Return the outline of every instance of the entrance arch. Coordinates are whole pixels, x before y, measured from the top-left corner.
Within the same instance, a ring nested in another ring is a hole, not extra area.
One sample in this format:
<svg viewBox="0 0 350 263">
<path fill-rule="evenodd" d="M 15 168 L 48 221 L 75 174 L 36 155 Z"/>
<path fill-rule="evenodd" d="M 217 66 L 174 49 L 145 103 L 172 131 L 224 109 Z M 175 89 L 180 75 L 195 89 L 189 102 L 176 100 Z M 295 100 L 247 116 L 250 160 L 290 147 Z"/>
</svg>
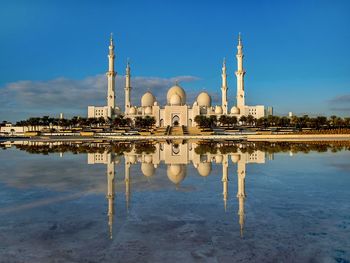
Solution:
<svg viewBox="0 0 350 263">
<path fill-rule="evenodd" d="M 172 126 L 179 126 L 180 124 L 180 119 L 178 115 L 174 115 L 172 118 Z"/>
</svg>

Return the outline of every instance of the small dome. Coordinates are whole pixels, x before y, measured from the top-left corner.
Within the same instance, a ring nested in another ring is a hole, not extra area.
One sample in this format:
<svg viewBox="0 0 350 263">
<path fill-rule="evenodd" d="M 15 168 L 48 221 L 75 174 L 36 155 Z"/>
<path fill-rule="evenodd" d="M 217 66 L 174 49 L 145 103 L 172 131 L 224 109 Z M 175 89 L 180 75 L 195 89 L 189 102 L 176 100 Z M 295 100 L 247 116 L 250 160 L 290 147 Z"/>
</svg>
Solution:
<svg viewBox="0 0 350 263">
<path fill-rule="evenodd" d="M 238 154 L 233 154 L 232 156 L 231 154 L 231 159 L 233 163 L 237 163 L 240 159 L 240 155 Z"/>
<path fill-rule="evenodd" d="M 182 181 L 183 181 L 186 176 L 186 171 L 183 165 L 177 164 L 173 164 L 175 165 L 169 165 L 167 168 L 167 175 L 170 181 L 174 183 L 174 184 L 178 184 Z"/>
<path fill-rule="evenodd" d="M 147 106 L 145 110 L 145 114 L 149 115 L 152 114 L 152 107 L 151 106 Z"/>
<path fill-rule="evenodd" d="M 155 98 L 151 92 L 147 92 L 142 96 L 141 101 L 141 105 L 142 107 L 153 106 L 154 102 L 155 102 Z"/>
<path fill-rule="evenodd" d="M 199 163 L 198 167 L 197 168 L 198 173 L 203 177 L 205 177 L 209 175 L 211 171 L 211 163 L 209 162 L 205 162 L 203 163 Z"/>
<path fill-rule="evenodd" d="M 197 96 L 197 100 L 196 100 L 199 106 L 201 106 L 210 107 L 211 105 L 211 98 L 208 93 L 204 92 L 202 92 Z"/>
<path fill-rule="evenodd" d="M 141 170 L 144 176 L 149 177 L 154 175 L 155 169 L 153 165 L 154 164 L 148 163 L 142 163 L 141 166 Z"/>
<path fill-rule="evenodd" d="M 215 114 L 222 114 L 223 112 L 223 110 L 221 106 L 216 106 L 215 109 Z"/>
<path fill-rule="evenodd" d="M 170 105 L 181 105 L 181 97 L 177 94 L 173 94 L 170 99 Z"/>
<path fill-rule="evenodd" d="M 180 98 L 180 105 L 184 105 L 186 102 L 186 94 L 182 87 L 176 84 L 168 90 L 167 95 L 167 103 L 170 104 L 171 104 L 171 97 L 175 94 L 177 94 Z"/>
<path fill-rule="evenodd" d="M 153 105 L 156 106 L 158 106 L 159 105 L 157 101 L 155 101 Z"/>
<path fill-rule="evenodd" d="M 129 110 L 129 114 L 134 115 L 136 114 L 136 108 L 135 107 L 131 107 Z"/>
<path fill-rule="evenodd" d="M 230 112 L 232 113 L 230 114 L 240 114 L 240 112 L 239 108 L 238 108 L 234 106 L 232 107 Z"/>
</svg>

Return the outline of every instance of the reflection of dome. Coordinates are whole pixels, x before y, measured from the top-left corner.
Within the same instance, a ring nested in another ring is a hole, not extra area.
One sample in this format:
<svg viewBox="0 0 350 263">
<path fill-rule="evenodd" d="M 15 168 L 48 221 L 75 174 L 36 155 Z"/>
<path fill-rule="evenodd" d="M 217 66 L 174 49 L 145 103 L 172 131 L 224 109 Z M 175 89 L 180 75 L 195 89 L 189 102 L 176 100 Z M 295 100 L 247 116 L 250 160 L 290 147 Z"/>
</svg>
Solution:
<svg viewBox="0 0 350 263">
<path fill-rule="evenodd" d="M 155 98 L 151 92 L 147 92 L 142 96 L 141 101 L 141 105 L 142 107 L 153 106 L 154 102 L 155 102 Z"/>
<path fill-rule="evenodd" d="M 184 166 L 179 164 L 172 164 L 174 165 L 169 165 L 167 169 L 167 175 L 170 181 L 174 183 L 175 184 L 179 184 L 186 176 L 186 170 Z"/>
<path fill-rule="evenodd" d="M 232 156 L 231 154 L 231 159 L 233 163 L 237 163 L 240 159 L 240 155 L 238 154 L 233 154 Z"/>
<path fill-rule="evenodd" d="M 180 105 L 184 105 L 186 102 L 186 94 L 184 90 L 180 86 L 176 84 L 168 90 L 167 95 L 167 103 L 170 104 L 171 104 L 171 99 L 174 94 L 177 94 L 180 98 Z"/>
<path fill-rule="evenodd" d="M 197 100 L 196 100 L 199 106 L 203 106 L 210 107 L 211 105 L 211 98 L 208 93 L 204 92 L 202 92 L 197 96 Z"/>
<path fill-rule="evenodd" d="M 152 107 L 151 106 L 147 106 L 145 110 L 145 114 L 148 114 L 146 115 L 152 114 Z"/>
<path fill-rule="evenodd" d="M 223 156 L 221 155 L 216 155 L 215 158 L 215 162 L 218 163 L 222 163 L 223 159 Z"/>
<path fill-rule="evenodd" d="M 141 170 L 144 176 L 149 177 L 154 175 L 155 168 L 154 168 L 153 164 L 149 163 L 142 163 L 141 166 Z"/>
<path fill-rule="evenodd" d="M 211 170 L 211 163 L 209 162 L 205 162 L 203 163 L 199 163 L 197 170 L 200 175 L 204 177 L 208 176 L 210 174 Z"/>
<path fill-rule="evenodd" d="M 177 94 L 173 94 L 170 99 L 170 105 L 181 105 L 181 97 Z"/>
<path fill-rule="evenodd" d="M 136 108 L 135 107 L 131 107 L 129 110 L 129 114 L 134 115 L 136 114 Z"/>
<path fill-rule="evenodd" d="M 134 155 L 129 155 L 128 158 L 129 162 L 132 163 L 136 163 L 137 159 L 136 161 L 136 156 Z"/>
<path fill-rule="evenodd" d="M 216 106 L 215 109 L 215 114 L 222 114 L 223 112 L 222 107 L 220 106 Z"/>
<path fill-rule="evenodd" d="M 145 162 L 148 163 L 152 163 L 152 158 L 153 160 L 152 155 L 146 155 L 144 158 Z"/>
<path fill-rule="evenodd" d="M 234 106 L 232 107 L 230 112 L 232 113 L 230 114 L 239 114 L 240 112 L 239 108 L 238 108 Z"/>
</svg>

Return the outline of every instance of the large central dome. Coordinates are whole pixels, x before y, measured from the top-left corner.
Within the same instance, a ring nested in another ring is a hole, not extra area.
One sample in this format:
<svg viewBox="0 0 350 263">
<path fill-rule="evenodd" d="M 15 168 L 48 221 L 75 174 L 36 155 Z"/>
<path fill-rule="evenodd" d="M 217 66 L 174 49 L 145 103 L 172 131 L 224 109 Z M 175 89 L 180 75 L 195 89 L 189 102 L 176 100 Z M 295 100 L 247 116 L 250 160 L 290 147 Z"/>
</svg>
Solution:
<svg viewBox="0 0 350 263">
<path fill-rule="evenodd" d="M 186 94 L 183 88 L 176 84 L 168 90 L 167 97 L 167 104 L 171 105 L 171 98 L 173 97 L 173 101 L 175 97 L 179 96 L 180 98 L 180 105 L 182 105 L 186 104 Z M 178 95 L 177 96 L 172 96 L 174 95 Z"/>
</svg>

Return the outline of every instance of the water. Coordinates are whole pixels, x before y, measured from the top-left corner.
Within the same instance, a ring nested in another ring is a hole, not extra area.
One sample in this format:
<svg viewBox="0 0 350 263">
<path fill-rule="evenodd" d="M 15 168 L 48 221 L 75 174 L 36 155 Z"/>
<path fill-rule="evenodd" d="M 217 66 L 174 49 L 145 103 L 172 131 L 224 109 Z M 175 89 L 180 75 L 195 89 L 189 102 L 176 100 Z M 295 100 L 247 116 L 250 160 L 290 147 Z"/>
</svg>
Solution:
<svg viewBox="0 0 350 263">
<path fill-rule="evenodd" d="M 350 147 L 298 144 L 261 144 L 209 145 L 199 146 L 195 143 L 187 142 L 132 145 L 87 144 L 57 145 L 33 145 L 27 142 L 4 142 L 0 154 L 0 262 L 350 262 Z"/>
</svg>

